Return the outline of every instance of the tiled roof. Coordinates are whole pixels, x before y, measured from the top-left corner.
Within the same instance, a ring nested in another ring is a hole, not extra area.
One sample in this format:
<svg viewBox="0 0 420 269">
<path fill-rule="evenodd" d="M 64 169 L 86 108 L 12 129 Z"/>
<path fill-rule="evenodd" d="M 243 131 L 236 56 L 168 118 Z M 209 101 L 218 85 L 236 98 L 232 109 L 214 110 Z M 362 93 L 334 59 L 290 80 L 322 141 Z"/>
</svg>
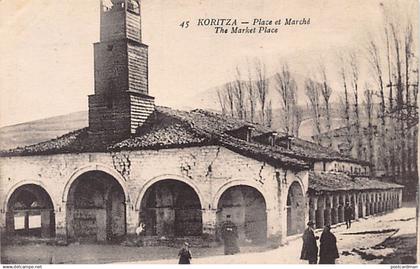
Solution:
<svg viewBox="0 0 420 269">
<path fill-rule="evenodd" d="M 343 173 L 329 172 L 318 172 L 310 171 L 309 176 L 309 191 L 318 193 L 325 192 L 341 191 L 360 190 L 381 190 L 388 189 L 403 188 L 403 186 L 397 184 L 380 181 L 375 179 L 371 179 L 366 177 L 351 177 Z"/>
<path fill-rule="evenodd" d="M 356 162 L 358 161 L 342 155 L 337 152 L 322 147 L 311 142 L 296 138 L 292 139 L 290 149 L 279 145 L 273 146 L 253 141 L 247 141 L 231 135 L 230 131 L 238 129 L 244 126 L 249 126 L 252 130 L 252 136 L 256 137 L 274 131 L 259 124 L 253 124 L 242 120 L 203 110 L 181 111 L 163 107 L 157 107 L 150 123 L 140 128 L 135 136 L 124 139 L 106 141 L 95 138 L 89 134 L 88 127 L 64 135 L 55 139 L 37 144 L 0 153 L 1 156 L 25 155 L 34 155 L 77 152 L 98 152 L 126 150 L 171 148 L 204 145 L 220 145 L 243 155 L 256 159 L 274 164 L 283 164 L 298 168 L 308 167 L 311 162 L 318 160 L 338 160 Z"/>
</svg>

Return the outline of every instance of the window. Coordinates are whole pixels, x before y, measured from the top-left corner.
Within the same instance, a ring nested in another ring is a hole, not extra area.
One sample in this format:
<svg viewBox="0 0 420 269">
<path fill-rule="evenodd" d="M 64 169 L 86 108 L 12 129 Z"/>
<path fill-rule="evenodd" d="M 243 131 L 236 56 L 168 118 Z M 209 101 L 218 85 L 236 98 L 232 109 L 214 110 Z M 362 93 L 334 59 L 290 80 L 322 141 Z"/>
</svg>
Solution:
<svg viewBox="0 0 420 269">
<path fill-rule="evenodd" d="M 124 7 L 124 0 L 102 0 L 102 7 L 104 12 L 106 12 L 112 10 L 122 10 Z"/>
<path fill-rule="evenodd" d="M 140 6 L 138 1 L 136 0 L 128 0 L 127 5 L 127 10 L 136 14 L 140 14 Z"/>
</svg>

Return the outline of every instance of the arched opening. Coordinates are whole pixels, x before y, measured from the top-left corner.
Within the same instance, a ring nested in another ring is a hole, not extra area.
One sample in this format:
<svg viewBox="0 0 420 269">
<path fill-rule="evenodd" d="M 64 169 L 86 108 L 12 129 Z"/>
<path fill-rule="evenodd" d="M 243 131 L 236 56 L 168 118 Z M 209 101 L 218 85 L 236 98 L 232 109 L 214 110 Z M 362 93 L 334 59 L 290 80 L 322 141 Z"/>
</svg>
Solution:
<svg viewBox="0 0 420 269">
<path fill-rule="evenodd" d="M 252 187 L 244 185 L 239 185 L 228 188 L 221 196 L 218 202 L 217 211 L 217 222 L 218 232 L 217 236 L 220 238 L 219 231 L 223 224 L 227 219 L 229 215 L 232 222 L 237 226 L 239 239 L 242 242 L 258 243 L 265 242 L 267 237 L 267 222 L 266 203 L 264 197 L 259 191 Z"/>
<path fill-rule="evenodd" d="M 290 187 L 288 192 L 287 201 L 287 235 L 293 235 L 303 233 L 305 226 L 305 200 L 300 184 L 296 182 L 293 182 Z"/>
<path fill-rule="evenodd" d="M 6 223 L 6 230 L 8 235 L 14 235 L 33 236 L 47 238 L 55 236 L 55 219 L 53 203 L 49 195 L 43 187 L 33 184 L 27 184 L 19 187 L 12 193 L 7 204 Z"/>
<path fill-rule="evenodd" d="M 83 242 L 108 241 L 119 241 L 126 233 L 126 218 L 125 195 L 123 189 L 117 180 L 107 173 L 100 171 L 89 171 L 79 176 L 72 184 L 69 190 L 67 202 L 67 228 L 69 240 Z"/>
<path fill-rule="evenodd" d="M 177 180 L 167 179 L 155 183 L 148 188 L 142 199 L 140 207 L 140 223 L 144 224 L 144 230 L 143 235 L 150 236 L 180 237 L 189 236 L 198 236 L 202 234 L 202 207 L 198 196 L 194 189 L 186 183 Z"/>
</svg>

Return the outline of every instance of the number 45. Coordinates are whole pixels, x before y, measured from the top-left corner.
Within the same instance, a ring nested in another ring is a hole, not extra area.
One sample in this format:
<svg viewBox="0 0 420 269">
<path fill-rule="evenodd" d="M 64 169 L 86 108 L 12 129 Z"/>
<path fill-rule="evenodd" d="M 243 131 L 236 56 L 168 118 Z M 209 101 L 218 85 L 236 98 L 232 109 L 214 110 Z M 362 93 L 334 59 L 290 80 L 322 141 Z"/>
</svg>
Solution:
<svg viewBox="0 0 420 269">
<path fill-rule="evenodd" d="M 189 26 L 189 21 L 183 21 L 179 26 L 183 28 L 188 28 Z"/>
</svg>

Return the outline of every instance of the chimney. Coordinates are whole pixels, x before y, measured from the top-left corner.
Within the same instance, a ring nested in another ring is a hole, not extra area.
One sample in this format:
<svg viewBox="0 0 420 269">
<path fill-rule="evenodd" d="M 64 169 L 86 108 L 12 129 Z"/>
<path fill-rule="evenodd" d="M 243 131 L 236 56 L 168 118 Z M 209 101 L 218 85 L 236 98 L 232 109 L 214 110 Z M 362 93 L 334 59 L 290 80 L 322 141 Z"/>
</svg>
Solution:
<svg viewBox="0 0 420 269">
<path fill-rule="evenodd" d="M 230 130 L 225 133 L 228 133 L 230 135 L 245 141 L 250 142 L 252 141 L 252 131 L 255 130 L 255 127 L 251 125 L 244 125 L 237 129 L 231 130 Z"/>
<path fill-rule="evenodd" d="M 277 132 L 273 131 L 265 133 L 264 133 L 258 136 L 254 137 L 254 140 L 260 143 L 272 146 L 274 146 L 277 144 L 278 134 Z"/>
</svg>

